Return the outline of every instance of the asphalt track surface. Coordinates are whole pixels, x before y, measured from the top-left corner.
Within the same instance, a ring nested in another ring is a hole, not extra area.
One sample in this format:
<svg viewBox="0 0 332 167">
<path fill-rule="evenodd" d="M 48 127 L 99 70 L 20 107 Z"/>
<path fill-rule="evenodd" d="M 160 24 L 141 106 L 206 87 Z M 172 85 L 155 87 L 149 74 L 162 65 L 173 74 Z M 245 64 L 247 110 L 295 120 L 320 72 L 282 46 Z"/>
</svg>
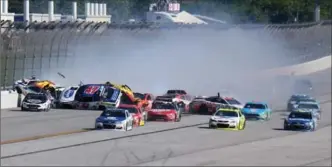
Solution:
<svg viewBox="0 0 332 167">
<path fill-rule="evenodd" d="M 320 86 L 319 93 L 325 93 L 317 97 L 322 102 L 323 114 L 318 130 L 314 132 L 294 132 L 281 130 L 286 112 L 274 112 L 272 120 L 265 122 L 248 122 L 245 131 L 207 130 L 208 116 L 185 116 L 180 123 L 149 123 L 144 127 L 137 128 L 130 132 L 98 131 L 93 131 L 10 144 L 1 145 L 1 165 L 80 165 L 84 166 L 99 165 L 133 165 L 150 166 L 163 165 L 167 166 L 184 165 L 202 166 L 225 165 L 291 165 L 324 166 L 331 165 L 331 85 L 326 85 L 325 81 Z M 40 135 L 93 127 L 93 121 L 99 113 L 94 111 L 82 111 L 59 110 L 49 113 L 24 113 L 12 111 L 1 111 L 1 141 L 23 138 L 35 135 Z M 322 74 L 318 79 L 322 77 L 331 78 L 331 72 Z M 280 99 L 280 104 L 285 105 L 285 101 Z"/>
</svg>

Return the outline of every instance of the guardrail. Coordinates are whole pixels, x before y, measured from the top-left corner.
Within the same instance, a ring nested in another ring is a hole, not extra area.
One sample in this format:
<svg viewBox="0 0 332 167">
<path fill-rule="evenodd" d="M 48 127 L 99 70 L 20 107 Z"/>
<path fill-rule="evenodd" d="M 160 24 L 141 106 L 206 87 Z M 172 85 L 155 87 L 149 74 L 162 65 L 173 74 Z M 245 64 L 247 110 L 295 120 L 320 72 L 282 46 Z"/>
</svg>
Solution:
<svg viewBox="0 0 332 167">
<path fill-rule="evenodd" d="M 98 40 L 103 36 L 111 43 L 122 38 L 135 38 L 139 40 L 150 40 L 156 38 L 161 35 L 161 30 L 163 30 L 163 35 L 174 34 L 175 30 L 181 32 L 180 34 L 204 36 L 206 32 L 210 33 L 208 34 L 236 30 L 242 30 L 250 33 L 253 38 L 260 38 L 262 34 L 276 40 L 282 41 L 283 47 L 288 48 L 294 52 L 283 55 L 279 55 L 289 59 L 289 64 L 299 63 L 319 58 L 331 54 L 331 21 L 325 21 L 317 23 L 282 25 L 225 25 L 221 24 L 207 25 L 181 24 L 164 24 L 142 23 L 116 23 L 72 22 L 35 22 L 28 24 L 5 21 L 1 21 L 0 55 L 1 57 L 1 76 L 0 81 L 2 89 L 8 89 L 15 80 L 32 75 L 40 76 L 48 70 L 65 68 L 70 58 L 80 56 L 75 52 L 75 48 L 79 45 L 84 45 Z M 207 38 L 201 40 L 210 40 Z"/>
</svg>

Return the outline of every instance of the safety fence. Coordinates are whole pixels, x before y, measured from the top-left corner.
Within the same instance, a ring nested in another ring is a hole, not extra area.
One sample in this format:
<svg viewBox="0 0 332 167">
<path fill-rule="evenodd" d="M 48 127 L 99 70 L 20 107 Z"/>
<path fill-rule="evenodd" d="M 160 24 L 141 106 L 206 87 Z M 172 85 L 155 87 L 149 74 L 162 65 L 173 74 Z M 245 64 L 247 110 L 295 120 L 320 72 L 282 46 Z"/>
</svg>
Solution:
<svg viewBox="0 0 332 167">
<path fill-rule="evenodd" d="M 298 63 L 319 58 L 331 54 L 331 21 L 325 21 L 317 23 L 282 25 L 207 25 L 181 24 L 163 24 L 141 23 L 113 23 L 109 24 L 105 23 L 81 22 L 37 22 L 28 24 L 24 23 L 14 23 L 6 21 L 1 21 L 0 55 L 1 57 L 1 77 L 0 81 L 2 89 L 8 88 L 16 80 L 33 75 L 40 76 L 48 71 L 53 69 L 70 68 L 68 61 L 73 57 L 82 56 L 77 53 L 75 48 L 80 47 L 87 47 L 101 40 L 110 46 L 110 53 L 114 49 L 111 45 L 118 42 L 118 45 L 125 45 L 129 42 L 125 39 L 136 39 L 132 44 L 138 44 L 142 41 L 151 41 L 161 35 L 173 34 L 177 31 L 177 35 L 200 36 L 209 36 L 200 40 L 208 40 L 217 33 L 239 30 L 245 32 L 250 32 L 251 37 L 259 39 L 264 35 L 281 42 L 284 47 L 292 51 L 292 53 L 285 53 L 285 55 L 279 55 L 289 58 L 289 64 Z M 132 45 L 128 45 L 127 49 L 131 49 Z"/>
</svg>

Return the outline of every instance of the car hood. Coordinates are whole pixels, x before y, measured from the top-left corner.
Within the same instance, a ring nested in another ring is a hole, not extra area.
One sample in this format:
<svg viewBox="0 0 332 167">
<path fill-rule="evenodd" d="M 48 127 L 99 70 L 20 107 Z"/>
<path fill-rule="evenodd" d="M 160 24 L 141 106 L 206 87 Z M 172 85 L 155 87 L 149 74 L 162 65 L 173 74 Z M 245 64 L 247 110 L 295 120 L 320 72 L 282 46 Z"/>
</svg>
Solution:
<svg viewBox="0 0 332 167">
<path fill-rule="evenodd" d="M 237 117 L 229 117 L 225 116 L 227 117 L 223 116 L 224 117 L 216 116 L 212 116 L 211 118 L 212 120 L 221 121 L 237 121 L 240 119 Z"/>
<path fill-rule="evenodd" d="M 108 117 L 100 116 L 102 117 L 98 117 L 97 120 L 102 121 L 123 121 L 127 119 L 124 117 Z"/>
<path fill-rule="evenodd" d="M 29 99 L 24 102 L 34 104 L 39 104 L 46 103 L 41 100 L 37 99 Z"/>
<path fill-rule="evenodd" d="M 247 108 L 243 108 L 242 111 L 242 113 L 248 113 L 255 114 L 259 114 L 263 113 L 267 111 L 266 109 L 257 109 Z"/>
<path fill-rule="evenodd" d="M 161 115 L 175 112 L 177 111 L 170 109 L 152 109 L 148 111 L 150 112 L 149 113 L 157 114 L 161 114 Z"/>
</svg>

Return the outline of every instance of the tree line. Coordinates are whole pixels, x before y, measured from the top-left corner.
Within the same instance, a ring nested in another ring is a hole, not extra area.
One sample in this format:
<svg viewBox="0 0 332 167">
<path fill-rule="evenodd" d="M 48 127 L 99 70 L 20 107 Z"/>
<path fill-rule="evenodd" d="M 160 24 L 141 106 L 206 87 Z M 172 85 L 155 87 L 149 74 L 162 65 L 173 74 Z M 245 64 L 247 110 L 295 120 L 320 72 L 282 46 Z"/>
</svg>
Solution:
<svg viewBox="0 0 332 167">
<path fill-rule="evenodd" d="M 310 22 L 314 21 L 314 12 L 316 3 L 320 3 L 320 12 L 322 20 L 328 20 L 332 19 L 332 0 L 177 0 L 181 5 L 181 10 L 184 10 L 196 14 L 204 15 L 227 21 L 232 21 L 236 23 L 244 23 L 248 22 L 253 23 L 295 23 Z M 149 4 L 157 1 L 154 0 L 104 0 L 103 2 L 108 4 L 108 13 L 112 15 L 112 21 L 125 21 L 129 19 L 142 19 L 145 17 L 145 13 L 149 8 Z M 47 0 L 30 0 L 30 11 L 34 13 L 47 13 L 48 8 L 47 5 Z M 62 14 L 71 14 L 71 0 L 55 0 L 55 12 Z M 9 0 L 9 11 L 16 13 L 23 13 L 23 0 Z M 78 14 L 84 14 L 84 0 L 78 0 Z"/>
</svg>

